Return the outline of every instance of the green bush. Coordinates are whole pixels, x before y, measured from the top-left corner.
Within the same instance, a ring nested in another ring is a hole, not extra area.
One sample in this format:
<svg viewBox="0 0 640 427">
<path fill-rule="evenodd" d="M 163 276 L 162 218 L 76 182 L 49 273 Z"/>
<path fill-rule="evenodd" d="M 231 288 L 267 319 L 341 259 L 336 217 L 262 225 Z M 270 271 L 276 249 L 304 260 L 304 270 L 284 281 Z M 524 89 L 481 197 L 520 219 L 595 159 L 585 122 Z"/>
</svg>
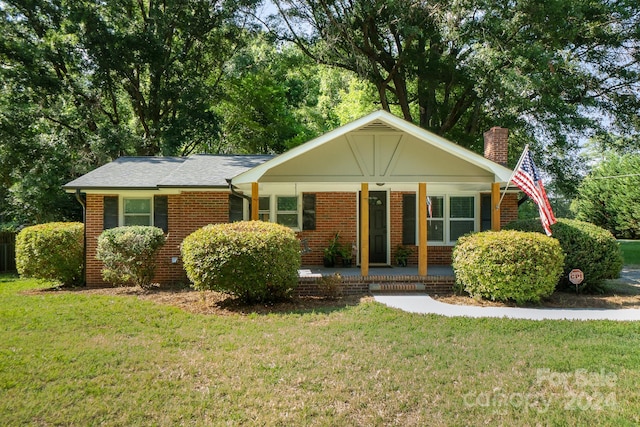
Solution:
<svg viewBox="0 0 640 427">
<path fill-rule="evenodd" d="M 562 270 L 564 258 L 561 248 L 557 241 L 542 234 L 513 231 L 472 233 L 459 238 L 453 252 L 453 266 L 458 284 L 472 296 L 501 301 L 514 301 L 519 304 L 527 302 L 536 302 L 552 294 Z"/>
<path fill-rule="evenodd" d="M 640 176 L 637 172 L 640 168 L 640 154 L 617 155 L 609 152 L 603 161 L 596 165 L 590 173 L 581 183 L 578 189 L 578 194 L 570 207 L 575 213 L 577 219 L 590 222 L 610 231 L 618 238 L 635 239 L 640 238 L 640 205 L 637 201 L 640 197 Z"/>
<path fill-rule="evenodd" d="M 581 286 L 584 292 L 600 292 L 604 280 L 619 277 L 623 262 L 622 255 L 618 243 L 610 232 L 593 224 L 581 221 L 561 218 L 552 227 L 552 237 L 558 240 L 565 254 L 565 260 L 563 272 L 559 282 L 559 287 L 571 287 L 575 286 L 569 282 L 568 275 L 571 270 L 577 268 L 583 271 L 585 280 Z M 544 233 L 539 220 L 519 220 L 505 225 L 506 229 Z"/>
<path fill-rule="evenodd" d="M 301 262 L 300 253 L 300 245 L 291 229 L 277 224 L 257 221 L 246 221 L 227 224 L 209 225 L 198 230 L 186 237 L 182 244 L 181 249 L 185 269 L 196 290 L 216 290 L 234 295 L 246 302 L 258 302 L 288 298 L 298 282 L 298 271 Z"/>
<path fill-rule="evenodd" d="M 166 241 L 165 236 L 161 228 L 146 226 L 124 226 L 106 230 L 99 236 L 96 256 L 104 265 L 102 272 L 103 279 L 107 282 L 119 285 L 130 285 L 139 286 L 144 288 L 150 285 L 155 273 L 156 263 L 156 255 Z"/>
<path fill-rule="evenodd" d="M 16 267 L 21 276 L 55 281 L 65 285 L 75 286 L 83 284 L 84 250 L 84 227 L 82 223 L 76 222 L 66 223 L 62 221 L 25 227 L 16 237 Z"/>
</svg>

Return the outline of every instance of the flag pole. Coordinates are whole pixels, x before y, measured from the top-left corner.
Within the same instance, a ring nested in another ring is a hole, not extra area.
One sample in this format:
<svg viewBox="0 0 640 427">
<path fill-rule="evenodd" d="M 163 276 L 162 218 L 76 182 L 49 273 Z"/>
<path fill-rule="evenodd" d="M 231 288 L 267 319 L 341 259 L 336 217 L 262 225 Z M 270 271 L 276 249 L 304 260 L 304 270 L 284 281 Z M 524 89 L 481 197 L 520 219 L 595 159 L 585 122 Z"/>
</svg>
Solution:
<svg viewBox="0 0 640 427">
<path fill-rule="evenodd" d="M 497 205 L 496 204 L 495 208 L 497 211 L 499 209 L 508 189 L 511 181 L 517 172 L 521 165 L 524 159 L 525 154 L 529 151 L 529 145 L 527 144 L 524 149 L 513 171 L 511 176 L 507 182 L 506 186 Z"/>
</svg>

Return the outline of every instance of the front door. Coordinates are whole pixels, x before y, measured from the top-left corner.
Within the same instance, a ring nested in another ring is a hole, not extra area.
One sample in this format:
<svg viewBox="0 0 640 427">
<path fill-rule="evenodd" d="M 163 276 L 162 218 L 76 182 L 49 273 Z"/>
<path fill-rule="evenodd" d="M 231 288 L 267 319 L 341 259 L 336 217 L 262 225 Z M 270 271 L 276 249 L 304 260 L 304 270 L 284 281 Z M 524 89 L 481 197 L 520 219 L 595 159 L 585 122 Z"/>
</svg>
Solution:
<svg viewBox="0 0 640 427">
<path fill-rule="evenodd" d="M 369 259 L 369 263 L 387 263 L 387 193 L 383 191 L 371 191 L 369 194 L 369 246 L 370 250 Z"/>
</svg>

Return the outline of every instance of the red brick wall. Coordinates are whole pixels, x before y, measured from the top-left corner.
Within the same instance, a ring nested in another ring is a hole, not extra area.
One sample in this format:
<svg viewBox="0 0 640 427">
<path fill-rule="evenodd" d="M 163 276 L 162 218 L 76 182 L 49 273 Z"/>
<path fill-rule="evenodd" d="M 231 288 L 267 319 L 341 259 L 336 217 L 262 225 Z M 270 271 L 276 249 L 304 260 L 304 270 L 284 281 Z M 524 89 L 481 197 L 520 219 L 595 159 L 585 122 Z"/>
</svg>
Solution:
<svg viewBox="0 0 640 427">
<path fill-rule="evenodd" d="M 180 244 L 185 237 L 199 228 L 211 223 L 226 223 L 228 219 L 228 193 L 220 192 L 188 192 L 178 195 L 169 195 L 169 230 L 166 243 L 158 255 L 155 281 L 161 283 L 183 282 L 187 280 L 180 257 Z M 311 252 L 303 255 L 302 260 L 303 265 L 322 265 L 323 251 L 335 234 L 339 231 L 341 244 L 357 243 L 357 199 L 359 192 L 327 192 L 316 194 L 316 230 L 298 232 L 299 239 L 306 239 Z M 87 284 L 91 286 L 104 286 L 101 276 L 102 265 L 95 257 L 98 236 L 103 232 L 103 195 L 88 194 L 87 199 Z M 398 245 L 402 244 L 402 196 L 405 192 L 391 192 L 389 198 L 391 263 L 395 261 L 395 251 Z M 451 246 L 428 246 L 428 264 L 451 264 Z M 509 194 L 504 197 L 501 212 L 501 221 L 503 225 L 517 218 L 517 194 Z M 417 246 L 411 246 L 413 253 L 409 259 L 409 265 L 417 265 Z M 174 264 L 170 261 L 172 257 L 177 257 L 178 262 Z"/>
<path fill-rule="evenodd" d="M 323 265 L 323 251 L 328 245 L 330 240 L 339 232 L 339 239 L 342 245 L 357 243 L 357 199 L 359 192 L 324 192 L 316 194 L 316 229 L 302 231 L 297 234 L 300 239 L 306 239 L 311 252 L 302 255 L 302 265 Z M 356 254 L 354 254 L 354 265 Z"/>
<path fill-rule="evenodd" d="M 507 128 L 498 127 L 494 127 L 484 133 L 484 157 L 502 165 L 506 166 L 508 159 L 508 136 L 509 132 Z"/>
<path fill-rule="evenodd" d="M 168 219 L 169 230 L 166 243 L 158 255 L 155 282 L 167 284 L 187 280 L 180 257 L 180 244 L 185 237 L 197 229 L 209 224 L 222 223 L 228 222 L 229 209 L 228 202 L 228 192 L 188 192 L 178 195 L 168 195 L 169 206 Z M 103 231 L 103 199 L 105 195 L 88 194 L 87 199 L 87 286 L 105 286 L 101 276 L 102 263 L 95 258 L 98 237 Z M 178 262 L 174 264 L 170 261 L 172 257 L 178 257 Z"/>
<path fill-rule="evenodd" d="M 518 219 L 518 195 L 510 193 L 511 194 L 506 194 L 504 198 L 500 207 L 501 227 L 509 223 Z"/>
</svg>

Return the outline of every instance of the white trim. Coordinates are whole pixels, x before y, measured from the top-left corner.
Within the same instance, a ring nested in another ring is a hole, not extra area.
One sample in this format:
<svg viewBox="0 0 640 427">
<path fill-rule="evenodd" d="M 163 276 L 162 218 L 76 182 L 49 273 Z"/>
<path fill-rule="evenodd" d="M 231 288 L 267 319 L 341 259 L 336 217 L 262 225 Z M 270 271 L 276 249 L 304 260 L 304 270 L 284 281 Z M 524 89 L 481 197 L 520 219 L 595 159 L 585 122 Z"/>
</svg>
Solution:
<svg viewBox="0 0 640 427">
<path fill-rule="evenodd" d="M 480 155 L 471 151 L 383 110 L 379 110 L 309 141 L 234 177 L 231 181 L 236 185 L 258 182 L 271 169 L 337 138 L 347 134 L 374 122 L 379 121 L 417 138 L 422 141 L 447 152 L 482 169 L 492 172 L 495 176 L 494 182 L 507 182 L 513 174 L 511 170 L 492 161 L 487 159 Z M 416 178 L 416 183 L 425 181 Z"/>
</svg>

